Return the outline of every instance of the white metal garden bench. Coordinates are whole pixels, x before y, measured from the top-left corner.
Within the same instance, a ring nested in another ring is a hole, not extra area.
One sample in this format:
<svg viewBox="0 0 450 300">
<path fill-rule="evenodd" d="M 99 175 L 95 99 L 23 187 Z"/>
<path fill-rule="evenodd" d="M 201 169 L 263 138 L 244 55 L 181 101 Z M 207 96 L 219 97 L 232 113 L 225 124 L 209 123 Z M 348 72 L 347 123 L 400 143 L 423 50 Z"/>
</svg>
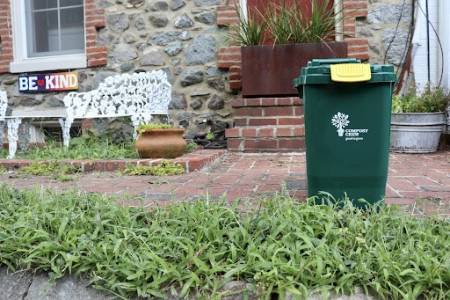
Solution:
<svg viewBox="0 0 450 300">
<path fill-rule="evenodd" d="M 18 133 L 19 126 L 23 118 L 51 118 L 58 117 L 63 133 L 63 143 L 65 147 L 69 147 L 70 137 L 70 129 L 74 119 L 112 118 L 117 117 L 129 116 L 132 122 L 135 127 L 144 122 L 147 123 L 152 119 L 152 115 L 165 115 L 168 119 L 168 108 L 171 98 L 171 84 L 168 82 L 166 73 L 161 70 L 156 71 L 129 74 L 124 74 L 107 77 L 95 90 L 80 93 L 76 92 L 71 92 L 66 95 L 63 100 L 65 107 L 65 114 L 60 116 L 53 114 L 33 116 L 19 115 L 6 116 L 7 102 L 6 92 L 0 90 L 0 141 L 3 141 L 3 129 L 5 119 L 8 130 L 9 152 L 8 158 L 14 158 L 17 149 Z"/>
</svg>

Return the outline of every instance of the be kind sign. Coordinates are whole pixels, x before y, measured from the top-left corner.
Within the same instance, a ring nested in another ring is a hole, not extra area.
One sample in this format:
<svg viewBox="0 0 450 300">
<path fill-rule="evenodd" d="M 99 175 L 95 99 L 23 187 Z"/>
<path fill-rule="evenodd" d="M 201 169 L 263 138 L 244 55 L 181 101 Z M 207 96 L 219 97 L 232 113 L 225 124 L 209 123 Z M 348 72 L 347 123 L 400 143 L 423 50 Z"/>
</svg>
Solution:
<svg viewBox="0 0 450 300">
<path fill-rule="evenodd" d="M 78 90 L 78 74 L 75 70 L 74 72 L 55 73 L 47 74 L 21 75 L 18 80 L 19 84 L 19 92 L 51 92 L 55 91 Z"/>
</svg>

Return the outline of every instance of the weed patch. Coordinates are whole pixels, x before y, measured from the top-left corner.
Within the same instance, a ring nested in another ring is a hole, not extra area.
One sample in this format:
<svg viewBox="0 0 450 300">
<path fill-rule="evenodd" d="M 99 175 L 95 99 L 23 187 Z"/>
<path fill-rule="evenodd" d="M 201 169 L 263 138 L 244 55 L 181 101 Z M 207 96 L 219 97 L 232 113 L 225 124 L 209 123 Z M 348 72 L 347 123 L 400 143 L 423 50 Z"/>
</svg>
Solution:
<svg viewBox="0 0 450 300">
<path fill-rule="evenodd" d="M 31 162 L 30 165 L 24 167 L 19 170 L 19 176 L 26 176 L 30 175 L 35 176 L 51 176 L 56 179 L 60 181 L 68 181 L 76 179 L 73 175 L 81 171 L 79 166 L 74 166 L 65 164 L 64 162 L 51 161 L 49 162 Z"/>
<path fill-rule="evenodd" d="M 163 160 L 160 164 L 156 166 L 127 166 L 124 170 L 119 172 L 120 174 L 125 175 L 142 175 L 161 176 L 180 175 L 186 173 L 186 172 L 182 166 L 178 164 L 171 163 L 167 160 Z"/>
<path fill-rule="evenodd" d="M 261 293 L 261 299 L 269 299 L 274 292 L 282 298 L 287 291 L 303 299 L 312 291 L 332 291 L 340 294 L 354 292 L 355 286 L 361 286 L 367 291 L 373 291 L 384 299 L 417 299 L 420 295 L 430 299 L 447 299 L 450 295 L 450 221 L 436 218 L 416 218 L 402 213 L 394 207 L 369 207 L 365 212 L 346 202 L 341 210 L 331 205 L 313 205 L 290 198 L 288 194 L 277 194 L 252 210 L 241 209 L 238 200 L 231 205 L 208 198 L 195 202 L 180 203 L 150 211 L 140 208 L 117 205 L 115 198 L 75 191 L 55 193 L 48 190 L 20 191 L 2 185 L 0 190 L 0 262 L 13 270 L 24 268 L 48 272 L 53 280 L 67 274 L 89 277 L 94 287 L 108 290 L 126 299 L 135 295 L 166 298 L 173 287 L 179 289 L 183 297 L 190 292 L 214 298 L 220 297 L 220 288 L 230 281 L 239 280 L 247 282 Z"/>
</svg>

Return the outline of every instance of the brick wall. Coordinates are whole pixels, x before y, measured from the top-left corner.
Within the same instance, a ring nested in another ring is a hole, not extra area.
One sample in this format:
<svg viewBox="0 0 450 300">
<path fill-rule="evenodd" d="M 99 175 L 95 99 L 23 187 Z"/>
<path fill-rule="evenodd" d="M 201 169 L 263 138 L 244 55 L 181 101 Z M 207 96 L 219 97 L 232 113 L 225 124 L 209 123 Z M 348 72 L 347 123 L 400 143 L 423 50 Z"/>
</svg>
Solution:
<svg viewBox="0 0 450 300">
<path fill-rule="evenodd" d="M 365 60 L 369 60 L 369 43 L 367 38 L 361 38 L 356 36 L 356 18 L 366 17 L 368 13 L 368 5 L 367 0 L 342 0 L 343 4 L 344 21 L 343 27 L 345 34 L 344 41 L 348 42 L 348 53 L 349 57 L 353 57 L 358 59 Z M 240 46 L 230 45 L 232 46 L 223 47 L 219 50 L 218 61 L 218 67 L 230 70 L 230 88 L 234 90 L 239 90 L 241 86 L 240 81 L 240 71 L 241 61 Z M 238 23 L 239 19 L 235 11 L 235 3 L 239 0 L 229 0 L 226 5 L 219 6 L 217 12 L 217 22 L 218 26 L 226 26 Z"/>
<path fill-rule="evenodd" d="M 105 10 L 97 7 L 94 0 L 85 0 L 85 11 L 86 33 L 86 47 L 87 63 L 88 67 L 98 66 L 107 64 L 107 50 L 106 46 L 99 46 L 97 43 L 97 30 L 101 28 L 105 27 Z M 11 9 L 11 0 L 0 0 L 0 52 L 0 73 L 6 73 L 10 71 L 9 65 L 13 60 L 13 43 L 12 32 Z"/>
<path fill-rule="evenodd" d="M 13 45 L 11 17 L 10 0 L 0 0 L 0 8 L 1 6 L 0 15 L 0 73 L 4 73 L 9 72 L 9 64 L 13 59 Z"/>
</svg>

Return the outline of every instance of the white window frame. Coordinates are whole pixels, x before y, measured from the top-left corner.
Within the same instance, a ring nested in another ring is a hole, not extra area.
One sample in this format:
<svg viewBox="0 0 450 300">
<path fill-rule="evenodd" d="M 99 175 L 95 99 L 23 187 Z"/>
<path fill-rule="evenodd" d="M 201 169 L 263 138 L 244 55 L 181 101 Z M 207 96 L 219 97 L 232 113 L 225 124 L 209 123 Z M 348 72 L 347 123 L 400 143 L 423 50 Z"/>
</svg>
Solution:
<svg viewBox="0 0 450 300">
<path fill-rule="evenodd" d="M 86 53 L 78 54 L 51 56 L 27 58 L 27 53 L 26 30 L 25 0 L 11 0 L 13 37 L 14 61 L 10 63 L 10 73 L 17 73 L 52 70 L 86 68 L 87 66 L 87 58 Z"/>
</svg>

